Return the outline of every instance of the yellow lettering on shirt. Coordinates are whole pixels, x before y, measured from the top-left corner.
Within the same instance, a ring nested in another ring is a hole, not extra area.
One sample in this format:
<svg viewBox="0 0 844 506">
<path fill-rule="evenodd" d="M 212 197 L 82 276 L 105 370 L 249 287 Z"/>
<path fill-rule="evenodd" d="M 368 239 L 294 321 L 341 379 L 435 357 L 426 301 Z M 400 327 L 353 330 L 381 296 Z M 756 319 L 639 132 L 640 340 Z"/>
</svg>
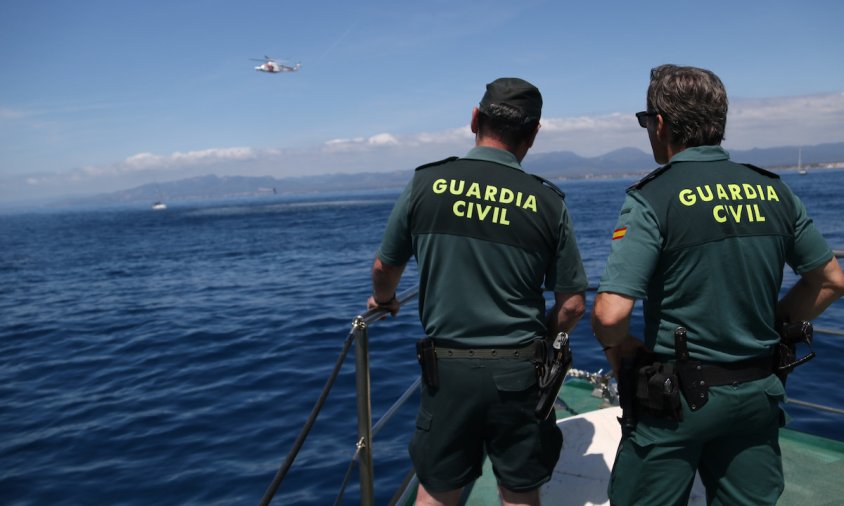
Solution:
<svg viewBox="0 0 844 506">
<path fill-rule="evenodd" d="M 499 202 L 503 204 L 508 204 L 513 202 L 514 198 L 514 193 L 509 188 L 503 187 L 500 192 L 499 198 Z"/>
<path fill-rule="evenodd" d="M 463 180 L 442 178 L 434 181 L 431 188 L 432 192 L 436 195 L 443 195 L 447 192 L 452 195 L 462 198 L 452 203 L 452 214 L 457 217 L 509 226 L 508 212 L 516 208 L 534 213 L 538 213 L 538 202 L 536 196 L 532 194 L 527 194 L 504 187 L 499 187 L 492 185 L 483 185 L 476 182 L 468 182 Z"/>
<path fill-rule="evenodd" d="M 682 204 L 686 206 L 691 206 L 696 203 L 696 199 L 693 191 L 689 189 L 685 189 L 680 191 L 679 195 L 679 199 Z"/>
<path fill-rule="evenodd" d="M 692 207 L 700 203 L 713 202 L 712 213 L 713 219 L 719 223 L 759 223 L 767 221 L 758 202 L 763 201 L 780 203 L 780 199 L 775 187 L 771 185 L 764 186 L 760 184 L 737 183 L 719 184 L 705 185 L 681 189 L 677 195 L 679 202 L 686 207 Z"/>
<path fill-rule="evenodd" d="M 524 205 L 522 208 L 532 210 L 535 214 L 537 211 L 537 206 L 536 199 L 534 195 L 528 195 Z"/>
</svg>

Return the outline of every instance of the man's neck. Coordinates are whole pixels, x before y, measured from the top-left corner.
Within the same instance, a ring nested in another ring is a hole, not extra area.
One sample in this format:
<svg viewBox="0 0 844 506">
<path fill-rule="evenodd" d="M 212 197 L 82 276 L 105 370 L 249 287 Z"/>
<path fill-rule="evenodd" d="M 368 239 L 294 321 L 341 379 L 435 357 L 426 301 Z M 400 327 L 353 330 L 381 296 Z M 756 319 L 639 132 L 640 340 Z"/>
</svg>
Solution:
<svg viewBox="0 0 844 506">
<path fill-rule="evenodd" d="M 686 148 L 685 146 L 677 145 L 669 143 L 666 147 L 667 155 L 667 160 L 669 161 L 677 154 L 685 150 Z"/>
<path fill-rule="evenodd" d="M 492 137 L 486 136 L 484 137 L 476 136 L 476 147 L 488 147 L 510 152 L 514 155 L 520 164 L 527 152 L 527 149 L 518 148 L 514 149 L 497 139 Z"/>
</svg>

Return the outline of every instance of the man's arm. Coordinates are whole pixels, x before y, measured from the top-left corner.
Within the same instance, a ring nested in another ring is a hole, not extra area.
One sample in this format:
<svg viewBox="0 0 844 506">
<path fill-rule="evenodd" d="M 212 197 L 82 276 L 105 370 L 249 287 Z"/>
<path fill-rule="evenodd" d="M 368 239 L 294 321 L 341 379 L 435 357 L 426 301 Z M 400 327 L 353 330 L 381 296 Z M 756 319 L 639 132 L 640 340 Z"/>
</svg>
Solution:
<svg viewBox="0 0 844 506">
<path fill-rule="evenodd" d="M 803 273 L 801 277 L 777 305 L 777 320 L 794 322 L 804 320 L 811 320 L 817 317 L 832 303 L 844 295 L 844 274 L 837 259 L 833 257 L 828 263 L 815 269 Z"/>
<path fill-rule="evenodd" d="M 396 297 L 396 290 L 406 265 L 397 266 L 384 263 L 376 256 L 372 269 L 372 282 L 373 288 L 372 295 L 368 300 L 367 305 L 369 309 L 378 307 L 389 310 L 394 317 L 399 310 L 400 305 Z"/>
<path fill-rule="evenodd" d="M 553 338 L 561 331 L 570 332 L 585 312 L 585 300 L 583 292 L 573 293 L 559 293 L 555 292 L 555 305 L 548 317 L 548 335 Z"/>
<path fill-rule="evenodd" d="M 596 295 L 592 315 L 592 325 L 595 336 L 602 347 L 614 347 L 619 345 L 627 338 L 632 311 L 636 300 L 628 296 L 610 292 L 603 292 Z"/>
<path fill-rule="evenodd" d="M 592 315 L 592 326 L 594 335 L 603 349 L 616 378 L 619 377 L 621 363 L 623 359 L 632 359 L 635 355 L 636 349 L 644 346 L 642 342 L 629 335 L 630 318 L 636 299 L 625 295 L 609 292 L 603 292 L 596 295 Z"/>
</svg>

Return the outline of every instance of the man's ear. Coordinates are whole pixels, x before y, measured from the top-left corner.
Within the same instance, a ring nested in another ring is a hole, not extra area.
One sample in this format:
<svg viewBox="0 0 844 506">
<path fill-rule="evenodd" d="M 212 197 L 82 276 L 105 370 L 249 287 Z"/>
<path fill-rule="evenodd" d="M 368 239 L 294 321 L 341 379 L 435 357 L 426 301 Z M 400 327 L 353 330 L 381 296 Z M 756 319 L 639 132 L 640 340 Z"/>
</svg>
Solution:
<svg viewBox="0 0 844 506">
<path fill-rule="evenodd" d="M 531 135 L 530 135 L 526 141 L 527 143 L 527 148 L 529 149 L 533 146 L 535 139 L 538 134 L 541 127 L 541 124 L 537 123 L 537 125 L 535 129 Z"/>
<path fill-rule="evenodd" d="M 655 134 L 658 140 L 666 144 L 668 144 L 671 140 L 671 133 L 669 128 L 667 124 L 660 113 L 655 116 L 656 123 Z"/>
<path fill-rule="evenodd" d="M 479 110 L 476 106 L 472 111 L 471 122 L 471 130 L 473 134 L 477 134 L 478 132 L 478 116 Z"/>
</svg>

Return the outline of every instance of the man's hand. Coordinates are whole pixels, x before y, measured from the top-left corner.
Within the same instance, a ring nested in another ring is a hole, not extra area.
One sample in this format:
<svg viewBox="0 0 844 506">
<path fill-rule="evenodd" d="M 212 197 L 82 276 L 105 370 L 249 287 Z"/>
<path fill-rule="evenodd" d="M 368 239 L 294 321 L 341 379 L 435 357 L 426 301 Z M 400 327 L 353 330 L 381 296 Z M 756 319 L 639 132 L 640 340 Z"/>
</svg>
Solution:
<svg viewBox="0 0 844 506">
<path fill-rule="evenodd" d="M 626 338 L 618 345 L 606 348 L 604 351 L 607 359 L 612 369 L 615 378 L 618 379 L 622 362 L 626 360 L 632 361 L 635 357 L 638 349 L 644 347 L 644 343 L 640 340 L 628 334 Z"/>
<path fill-rule="evenodd" d="M 395 295 L 386 303 L 380 304 L 375 300 L 374 296 L 370 296 L 367 302 L 367 308 L 371 310 L 377 308 L 388 310 L 392 316 L 395 316 L 398 312 L 400 308 L 400 304 Z"/>
</svg>

